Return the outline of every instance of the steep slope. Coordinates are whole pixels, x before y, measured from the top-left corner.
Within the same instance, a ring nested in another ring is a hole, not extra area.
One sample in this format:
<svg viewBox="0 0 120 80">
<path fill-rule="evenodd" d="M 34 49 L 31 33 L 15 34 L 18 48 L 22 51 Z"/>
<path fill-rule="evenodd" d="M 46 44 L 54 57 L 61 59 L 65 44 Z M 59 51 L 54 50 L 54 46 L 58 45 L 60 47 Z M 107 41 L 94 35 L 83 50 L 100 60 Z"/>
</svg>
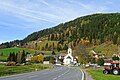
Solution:
<svg viewBox="0 0 120 80">
<path fill-rule="evenodd" d="M 36 40 L 39 38 L 43 37 L 44 36 L 48 37 L 48 39 L 53 40 L 61 40 L 59 39 L 63 38 L 67 40 L 75 40 L 79 38 L 84 38 L 84 39 L 88 38 L 89 40 L 96 39 L 100 39 L 102 43 L 107 38 L 111 39 L 110 40 L 116 35 L 118 36 L 120 33 L 120 14 L 118 13 L 112 13 L 114 14 L 110 13 L 112 14 L 98 14 L 90 15 L 78 18 L 72 21 L 60 24 L 59 25 L 49 29 L 47 29 L 31 34 L 22 41 L 26 41 L 25 42 Z M 55 38 L 56 37 L 58 38 Z"/>
<path fill-rule="evenodd" d="M 82 40 L 89 40 L 90 43 L 95 44 L 100 44 L 108 40 L 113 42 L 115 44 L 119 43 L 120 36 L 119 38 L 120 32 L 120 13 L 110 13 L 108 14 L 95 14 L 81 17 L 71 21 L 64 23 L 58 25 L 52 28 L 46 29 L 36 32 L 33 33 L 29 35 L 24 39 L 17 42 L 16 44 L 19 44 L 17 43 L 24 45 L 26 43 L 31 42 L 29 41 L 34 41 L 39 39 L 40 40 L 44 39 L 50 41 L 60 41 L 58 42 L 63 43 L 65 41 L 71 41 L 69 42 L 73 41 L 76 42 L 76 41 L 80 42 Z M 7 44 L 5 43 L 0 45 L 3 47 L 7 47 L 14 46 L 9 43 L 6 43 L 10 45 L 9 46 L 4 46 Z M 15 42 L 13 40 L 12 44 Z"/>
</svg>

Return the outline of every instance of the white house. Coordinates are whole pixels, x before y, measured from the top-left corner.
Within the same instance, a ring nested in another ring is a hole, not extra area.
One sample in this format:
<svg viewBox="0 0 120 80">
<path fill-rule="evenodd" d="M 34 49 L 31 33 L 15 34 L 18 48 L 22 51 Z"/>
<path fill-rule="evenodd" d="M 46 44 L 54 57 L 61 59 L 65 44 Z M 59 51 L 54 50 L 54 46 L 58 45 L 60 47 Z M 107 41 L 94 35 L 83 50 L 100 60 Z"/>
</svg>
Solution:
<svg viewBox="0 0 120 80">
<path fill-rule="evenodd" d="M 33 54 L 27 54 L 26 59 L 26 61 L 31 61 L 31 59 L 33 56 Z"/>
<path fill-rule="evenodd" d="M 43 64 L 50 64 L 50 62 L 48 61 L 43 61 Z"/>
</svg>

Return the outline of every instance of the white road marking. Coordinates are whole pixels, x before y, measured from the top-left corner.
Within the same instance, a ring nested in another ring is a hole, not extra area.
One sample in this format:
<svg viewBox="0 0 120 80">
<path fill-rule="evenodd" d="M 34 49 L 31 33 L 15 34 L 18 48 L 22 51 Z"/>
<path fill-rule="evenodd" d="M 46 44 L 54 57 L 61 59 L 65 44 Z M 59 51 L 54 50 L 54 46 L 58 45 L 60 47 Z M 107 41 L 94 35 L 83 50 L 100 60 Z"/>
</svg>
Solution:
<svg viewBox="0 0 120 80">
<path fill-rule="evenodd" d="M 49 74 L 49 73 L 58 71 L 62 69 L 62 66 L 61 68 L 54 70 L 47 72 L 42 73 L 44 74 Z"/>
<path fill-rule="evenodd" d="M 84 80 L 84 73 L 81 69 L 80 71 L 82 72 L 82 76 L 81 80 Z"/>
<path fill-rule="evenodd" d="M 56 80 L 62 76 L 70 71 L 70 69 L 67 70 L 67 71 L 60 75 L 52 79 L 52 80 Z"/>
</svg>

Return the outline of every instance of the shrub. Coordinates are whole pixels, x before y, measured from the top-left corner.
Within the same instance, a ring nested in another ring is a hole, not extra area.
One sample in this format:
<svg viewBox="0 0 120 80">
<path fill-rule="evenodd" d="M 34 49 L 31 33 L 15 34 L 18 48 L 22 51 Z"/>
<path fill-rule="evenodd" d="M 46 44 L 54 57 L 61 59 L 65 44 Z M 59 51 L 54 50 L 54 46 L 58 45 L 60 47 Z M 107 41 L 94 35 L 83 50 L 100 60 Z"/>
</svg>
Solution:
<svg viewBox="0 0 120 80">
<path fill-rule="evenodd" d="M 16 64 L 16 62 L 10 61 L 5 65 L 10 66 L 15 66 Z"/>
<path fill-rule="evenodd" d="M 99 58 L 97 64 L 98 62 L 98 65 L 102 66 L 104 63 L 104 59 L 103 58 Z"/>
<path fill-rule="evenodd" d="M 37 55 L 32 57 L 32 61 L 38 63 L 43 63 L 44 56 L 41 54 L 39 55 Z"/>
</svg>

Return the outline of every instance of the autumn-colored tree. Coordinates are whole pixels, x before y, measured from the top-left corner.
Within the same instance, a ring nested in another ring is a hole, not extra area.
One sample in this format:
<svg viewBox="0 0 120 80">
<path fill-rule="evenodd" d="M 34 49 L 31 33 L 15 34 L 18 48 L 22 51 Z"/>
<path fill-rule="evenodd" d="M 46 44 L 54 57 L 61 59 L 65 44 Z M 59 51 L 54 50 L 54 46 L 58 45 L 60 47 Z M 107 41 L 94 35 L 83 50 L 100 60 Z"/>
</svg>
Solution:
<svg viewBox="0 0 120 80">
<path fill-rule="evenodd" d="M 22 52 L 21 51 L 17 53 L 16 54 L 16 61 L 17 63 L 21 63 L 22 59 L 21 61 L 22 56 Z"/>
<path fill-rule="evenodd" d="M 85 63 L 89 62 L 90 58 L 91 58 L 86 50 L 85 45 L 81 44 L 79 44 L 76 48 L 76 50 L 74 54 L 75 55 L 79 56 L 78 57 L 78 62 L 82 64 L 87 64 Z"/>
<path fill-rule="evenodd" d="M 38 44 L 39 43 L 35 42 L 35 48 L 37 51 Z"/>
<path fill-rule="evenodd" d="M 67 50 L 68 48 L 69 47 L 65 44 L 63 48 L 63 50 Z"/>
<path fill-rule="evenodd" d="M 62 49 L 62 48 L 60 44 L 58 44 L 57 46 L 57 50 L 59 53 Z"/>
<path fill-rule="evenodd" d="M 117 44 L 118 35 L 117 32 L 114 32 L 113 39 L 113 44 Z"/>
<path fill-rule="evenodd" d="M 54 50 L 55 49 L 55 45 L 53 41 L 52 46 L 52 50 Z"/>
<path fill-rule="evenodd" d="M 82 64 L 85 63 L 85 60 L 83 60 L 82 56 L 78 56 L 78 63 Z"/>
<path fill-rule="evenodd" d="M 45 46 L 45 50 L 49 49 L 48 48 L 48 43 L 46 43 Z"/>
<path fill-rule="evenodd" d="M 117 39 L 117 45 L 120 45 L 120 35 Z"/>
<path fill-rule="evenodd" d="M 24 50 L 23 50 L 21 58 L 21 63 L 25 63 L 26 61 L 26 55 Z"/>
<path fill-rule="evenodd" d="M 43 63 L 44 57 L 42 54 L 38 54 L 40 55 L 33 56 L 31 60 L 36 63 Z"/>
<path fill-rule="evenodd" d="M 50 58 L 49 62 L 53 64 L 55 63 L 55 58 L 54 57 L 50 57 Z"/>
</svg>

